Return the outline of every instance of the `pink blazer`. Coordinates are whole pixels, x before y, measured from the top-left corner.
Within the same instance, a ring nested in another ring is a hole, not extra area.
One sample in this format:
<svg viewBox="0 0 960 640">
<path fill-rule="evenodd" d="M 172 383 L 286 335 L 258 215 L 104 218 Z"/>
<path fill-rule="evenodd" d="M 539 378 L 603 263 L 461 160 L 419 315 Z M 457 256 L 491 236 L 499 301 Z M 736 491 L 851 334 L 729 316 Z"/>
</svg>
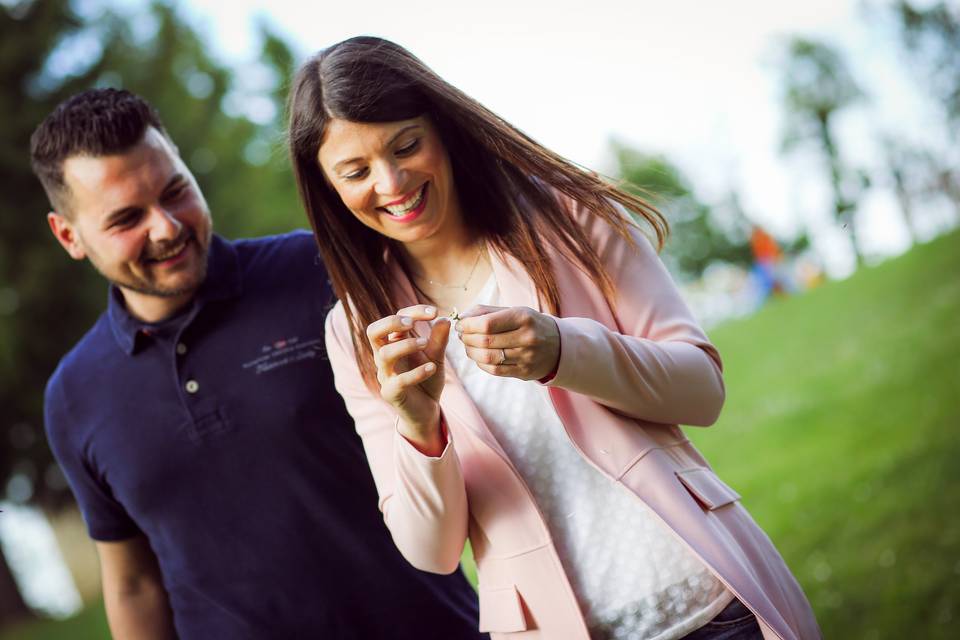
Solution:
<svg viewBox="0 0 960 640">
<path fill-rule="evenodd" d="M 558 319 L 562 349 L 558 372 L 549 385 L 549 396 L 575 448 L 605 476 L 628 487 L 758 617 L 765 639 L 804 640 L 822 637 L 808 601 L 776 549 L 739 502 L 739 495 L 717 477 L 677 424 L 708 426 L 716 420 L 725 397 L 719 355 L 692 317 L 647 238 L 634 230 L 638 248 L 632 247 L 596 216 L 575 212 L 609 272 L 618 293 L 612 306 L 576 266 L 556 253 L 552 255 L 562 308 Z M 414 566 L 430 572 L 449 573 L 456 569 L 467 537 L 471 542 L 479 574 L 480 629 L 496 640 L 589 640 L 584 618 L 533 496 L 485 423 L 449 364 L 440 404 L 449 432 L 449 443 L 439 458 L 423 456 L 396 431 L 397 416 L 390 406 L 365 386 L 358 369 L 341 301 L 326 318 L 326 343 L 337 386 L 362 438 L 379 494 L 379 507 L 400 551 Z M 503 306 L 527 306 L 542 311 L 534 285 L 516 260 L 490 252 Z M 395 290 L 403 305 L 417 303 L 413 288 L 397 264 L 390 264 Z"/>
</svg>

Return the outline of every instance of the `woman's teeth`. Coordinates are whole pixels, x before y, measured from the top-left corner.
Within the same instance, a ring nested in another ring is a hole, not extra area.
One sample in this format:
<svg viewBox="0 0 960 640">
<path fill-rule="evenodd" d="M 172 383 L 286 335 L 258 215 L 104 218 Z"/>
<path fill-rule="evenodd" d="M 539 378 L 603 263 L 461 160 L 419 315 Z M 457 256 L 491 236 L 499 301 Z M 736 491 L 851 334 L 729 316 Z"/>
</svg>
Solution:
<svg viewBox="0 0 960 640">
<path fill-rule="evenodd" d="M 384 207 L 390 214 L 396 217 L 402 217 L 420 205 L 423 197 L 426 184 L 406 200 L 396 205 L 388 205 Z"/>
</svg>

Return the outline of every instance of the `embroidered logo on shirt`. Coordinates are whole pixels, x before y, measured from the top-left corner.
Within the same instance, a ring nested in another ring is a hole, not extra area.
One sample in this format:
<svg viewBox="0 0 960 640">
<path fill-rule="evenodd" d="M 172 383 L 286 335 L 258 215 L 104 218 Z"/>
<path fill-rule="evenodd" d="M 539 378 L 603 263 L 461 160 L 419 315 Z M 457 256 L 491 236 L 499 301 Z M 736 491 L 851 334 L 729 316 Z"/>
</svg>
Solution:
<svg viewBox="0 0 960 640">
<path fill-rule="evenodd" d="M 252 369 L 257 375 L 298 362 L 313 359 L 323 355 L 324 349 L 322 338 L 317 338 L 302 340 L 298 337 L 291 337 L 277 340 L 262 346 L 260 356 L 243 364 L 243 368 L 248 370 Z"/>
</svg>

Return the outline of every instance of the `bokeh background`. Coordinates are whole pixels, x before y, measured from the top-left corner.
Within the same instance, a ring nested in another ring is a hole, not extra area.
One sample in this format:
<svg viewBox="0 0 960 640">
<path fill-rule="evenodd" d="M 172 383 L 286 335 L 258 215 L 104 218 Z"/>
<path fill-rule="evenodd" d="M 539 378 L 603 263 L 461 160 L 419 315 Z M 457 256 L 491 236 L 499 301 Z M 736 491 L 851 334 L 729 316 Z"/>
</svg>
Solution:
<svg viewBox="0 0 960 640">
<path fill-rule="evenodd" d="M 584 166 L 653 195 L 674 226 L 663 258 L 725 358 L 729 401 L 717 426 L 688 431 L 777 544 L 807 591 L 828 638 L 953 638 L 960 618 L 960 260 L 960 4 L 954 0 L 759 2 L 629 1 L 330 3 L 106 0 L 0 0 L 0 554 L 0 639 L 107 637 L 94 550 L 43 434 L 42 391 L 59 358 L 83 333 L 105 305 L 105 286 L 91 268 L 68 260 L 45 227 L 45 197 L 29 169 L 27 140 L 34 127 L 63 97 L 91 86 L 118 86 L 140 93 L 156 105 L 210 202 L 218 232 L 234 238 L 304 227 L 283 143 L 283 105 L 291 73 L 307 54 L 351 35 L 373 33 L 401 42 L 446 78 L 537 139 Z"/>
</svg>

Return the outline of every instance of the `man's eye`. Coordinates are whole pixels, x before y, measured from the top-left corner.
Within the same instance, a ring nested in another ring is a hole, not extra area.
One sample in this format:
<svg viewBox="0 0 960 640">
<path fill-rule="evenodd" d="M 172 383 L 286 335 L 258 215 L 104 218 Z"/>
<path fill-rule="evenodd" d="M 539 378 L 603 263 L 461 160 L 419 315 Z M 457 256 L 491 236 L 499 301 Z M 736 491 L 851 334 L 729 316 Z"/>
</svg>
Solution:
<svg viewBox="0 0 960 640">
<path fill-rule="evenodd" d="M 111 222 L 110 227 L 118 227 L 120 228 L 132 226 L 139 218 L 139 213 L 129 213 L 113 219 Z"/>
<path fill-rule="evenodd" d="M 409 143 L 402 146 L 396 149 L 395 154 L 399 156 L 404 156 L 409 155 L 416 151 L 419 146 L 420 141 L 419 139 L 415 139 Z"/>
<path fill-rule="evenodd" d="M 163 195 L 163 201 L 172 201 L 177 199 L 183 195 L 186 191 L 186 187 L 183 185 L 172 188 Z"/>
</svg>

